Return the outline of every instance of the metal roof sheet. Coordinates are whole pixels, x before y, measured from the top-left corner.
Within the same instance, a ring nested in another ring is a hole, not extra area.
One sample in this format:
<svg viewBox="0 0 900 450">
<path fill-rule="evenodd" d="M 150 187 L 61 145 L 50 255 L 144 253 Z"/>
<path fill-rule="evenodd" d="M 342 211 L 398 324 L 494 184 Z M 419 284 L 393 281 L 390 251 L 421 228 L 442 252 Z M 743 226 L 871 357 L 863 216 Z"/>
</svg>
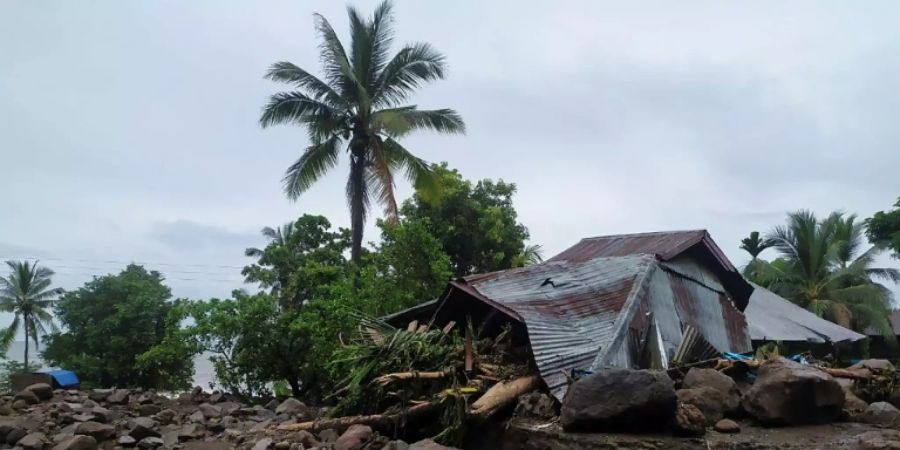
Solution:
<svg viewBox="0 0 900 450">
<path fill-rule="evenodd" d="M 566 382 L 563 370 L 590 366 L 600 350 L 615 337 L 615 325 L 620 312 L 632 293 L 635 279 L 657 262 L 651 255 L 633 255 L 623 257 L 599 258 L 577 263 L 558 261 L 517 269 L 468 277 L 453 284 L 470 288 L 483 300 L 510 310 L 525 323 L 536 365 L 549 388 L 556 393 L 563 392 Z"/>
<path fill-rule="evenodd" d="M 750 302 L 744 313 L 747 319 L 750 335 L 753 340 L 806 342 L 815 343 L 855 341 L 865 338 L 865 336 L 821 318 L 768 290 L 751 282 L 755 289 L 750 298 Z"/>
</svg>

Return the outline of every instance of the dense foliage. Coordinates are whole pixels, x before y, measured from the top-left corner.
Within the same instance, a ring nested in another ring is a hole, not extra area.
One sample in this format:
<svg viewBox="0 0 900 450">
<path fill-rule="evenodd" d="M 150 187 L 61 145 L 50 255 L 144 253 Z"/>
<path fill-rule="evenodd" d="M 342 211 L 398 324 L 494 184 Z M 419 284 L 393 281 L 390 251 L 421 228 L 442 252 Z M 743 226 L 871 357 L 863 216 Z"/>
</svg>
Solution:
<svg viewBox="0 0 900 450">
<path fill-rule="evenodd" d="M 900 273 L 895 269 L 874 267 L 875 257 L 880 251 L 879 247 L 864 248 L 863 228 L 855 216 L 836 212 L 821 220 L 810 211 L 799 211 L 789 214 L 786 225 L 774 227 L 765 240 L 779 253 L 779 258 L 771 262 L 755 258 L 751 261 L 752 269 L 747 272 L 751 279 L 803 307 L 843 326 L 862 332 L 875 330 L 893 341 L 894 335 L 889 319 L 892 302 L 892 292 L 878 281 L 900 282 Z"/>
<path fill-rule="evenodd" d="M 284 176 L 285 191 L 292 200 L 302 194 L 322 176 L 337 165 L 342 150 L 348 149 L 350 170 L 346 192 L 351 214 L 352 244 L 351 254 L 354 262 L 360 263 L 363 240 L 363 229 L 372 197 L 384 207 L 389 218 L 394 219 L 398 213 L 394 193 L 394 175 L 400 170 L 420 189 L 432 184 L 428 164 L 405 149 L 397 140 L 417 130 L 430 130 L 443 133 L 463 133 L 465 128 L 462 118 L 452 109 L 420 110 L 414 105 L 403 105 L 423 83 L 443 78 L 445 73 L 444 57 L 427 43 L 407 44 L 391 58 L 389 52 L 394 36 L 391 3 L 383 2 L 376 9 L 372 17 L 366 20 L 353 6 L 348 8 L 350 27 L 350 46 L 344 46 L 329 21 L 316 14 L 316 26 L 320 39 L 320 59 L 325 77 L 321 79 L 292 63 L 284 61 L 274 64 L 267 73 L 266 78 L 292 85 L 296 90 L 274 94 L 264 108 L 259 123 L 264 127 L 280 124 L 294 124 L 307 127 L 310 144 Z"/>
<path fill-rule="evenodd" d="M 527 248 L 525 242 L 529 236 L 527 228 L 519 222 L 512 200 L 516 190 L 516 185 L 502 181 L 482 180 L 474 184 L 466 179 L 455 169 L 449 169 L 445 163 L 431 167 L 440 187 L 438 196 L 434 198 L 419 190 L 403 204 L 401 211 L 405 220 L 422 223 L 439 242 L 450 259 L 453 272 L 456 276 L 487 272 L 521 266 L 539 259 L 534 248 Z"/>
<path fill-rule="evenodd" d="M 195 349 L 190 343 L 175 339 L 185 312 L 179 301 L 170 301 L 171 294 L 160 273 L 131 264 L 118 274 L 96 277 L 79 289 L 66 293 L 53 307 L 55 315 L 66 331 L 51 334 L 42 356 L 48 364 L 67 368 L 76 372 L 84 384 L 102 386 L 127 386 L 169 389 L 187 387 L 193 375 L 193 357 Z"/>
<path fill-rule="evenodd" d="M 47 327 L 52 331 L 56 331 L 56 326 L 49 311 L 57 296 L 63 292 L 59 288 L 50 288 L 53 271 L 45 267 L 38 267 L 37 262 L 30 263 L 26 261 L 7 261 L 11 273 L 6 277 L 0 277 L 0 311 L 13 314 L 13 320 L 7 329 L 0 336 L 0 347 L 5 352 L 9 347 L 19 330 L 20 326 L 24 329 L 25 345 L 24 350 L 24 369 L 29 370 L 29 344 L 34 343 L 36 347 L 39 342 L 39 336 L 47 334 Z"/>
<path fill-rule="evenodd" d="M 891 249 L 892 253 L 895 258 L 900 258 L 900 198 L 892 210 L 876 212 L 873 216 L 866 221 L 868 238 L 874 243 Z"/>
</svg>

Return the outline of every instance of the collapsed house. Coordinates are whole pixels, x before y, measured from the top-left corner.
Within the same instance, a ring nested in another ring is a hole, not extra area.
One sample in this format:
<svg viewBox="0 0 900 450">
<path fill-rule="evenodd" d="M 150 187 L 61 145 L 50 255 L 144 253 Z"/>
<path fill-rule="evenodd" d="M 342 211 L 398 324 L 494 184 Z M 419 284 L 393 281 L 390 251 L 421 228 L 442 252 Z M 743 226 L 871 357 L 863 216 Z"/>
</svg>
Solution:
<svg viewBox="0 0 900 450">
<path fill-rule="evenodd" d="M 770 342 L 778 342 L 798 350 L 820 345 L 850 343 L 865 339 L 866 336 L 824 319 L 761 286 L 751 283 L 754 288 L 748 307 L 744 311 L 748 324 L 748 328 L 754 347 Z"/>
<path fill-rule="evenodd" d="M 609 367 L 665 369 L 671 366 L 715 357 L 725 352 L 746 352 L 752 349 L 746 321 L 742 312 L 748 304 L 753 289 L 730 262 L 705 230 L 607 236 L 584 239 L 542 264 L 527 267 L 469 276 L 451 281 L 440 298 L 385 318 L 390 322 L 400 324 L 415 320 L 439 326 L 450 322 L 465 323 L 478 334 L 497 333 L 504 324 L 512 324 L 514 331 L 527 346 L 534 365 L 551 392 L 561 401 L 568 387 L 568 377 L 575 371 L 591 371 Z"/>
</svg>

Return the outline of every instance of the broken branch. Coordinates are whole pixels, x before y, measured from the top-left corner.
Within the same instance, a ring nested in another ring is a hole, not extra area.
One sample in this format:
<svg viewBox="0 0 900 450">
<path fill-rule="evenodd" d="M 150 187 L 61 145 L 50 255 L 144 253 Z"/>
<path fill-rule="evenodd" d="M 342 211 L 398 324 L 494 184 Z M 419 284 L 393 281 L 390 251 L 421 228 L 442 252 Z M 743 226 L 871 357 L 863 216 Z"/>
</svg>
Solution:
<svg viewBox="0 0 900 450">
<path fill-rule="evenodd" d="M 380 376 L 374 379 L 372 383 L 377 383 L 382 386 L 386 386 L 395 381 L 409 380 L 414 379 L 427 379 L 432 380 L 445 378 L 448 374 L 444 372 L 424 372 L 411 371 L 407 372 L 401 372 L 388 374 Z"/>
<path fill-rule="evenodd" d="M 508 382 L 502 381 L 494 385 L 483 395 L 471 405 L 470 414 L 480 418 L 487 418 L 495 412 L 514 401 L 521 395 L 535 389 L 538 385 L 539 377 L 532 375 L 519 378 Z"/>
<path fill-rule="evenodd" d="M 418 416 L 426 413 L 435 408 L 435 404 L 431 402 L 424 402 L 415 405 L 400 413 L 390 414 L 382 414 L 351 416 L 298 423 L 281 425 L 276 428 L 280 431 L 289 431 L 293 432 L 302 431 L 318 432 L 322 430 L 331 428 L 340 432 L 355 424 L 366 425 L 380 429 L 388 429 L 395 425 L 405 418 Z"/>
</svg>

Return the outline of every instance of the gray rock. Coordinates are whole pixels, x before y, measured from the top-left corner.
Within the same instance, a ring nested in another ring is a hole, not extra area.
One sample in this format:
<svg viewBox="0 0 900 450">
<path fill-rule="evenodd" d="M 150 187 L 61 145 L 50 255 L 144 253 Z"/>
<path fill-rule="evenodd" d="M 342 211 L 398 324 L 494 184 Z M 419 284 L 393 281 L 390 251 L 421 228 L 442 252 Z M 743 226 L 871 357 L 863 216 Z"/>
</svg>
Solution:
<svg viewBox="0 0 900 450">
<path fill-rule="evenodd" d="M 25 429 L 20 427 L 16 427 L 11 429 L 6 435 L 6 443 L 13 445 L 26 436 L 28 433 Z"/>
<path fill-rule="evenodd" d="M 133 420 L 131 429 L 128 434 L 136 439 L 136 440 L 141 441 L 146 438 L 151 437 L 159 437 L 160 433 L 157 429 L 158 424 L 152 419 L 145 417 L 138 417 Z M 140 445 L 139 441 L 138 445 Z"/>
<path fill-rule="evenodd" d="M 75 434 L 93 436 L 98 442 L 112 438 L 116 433 L 116 428 L 110 425 L 91 421 L 79 423 L 75 430 Z"/>
<path fill-rule="evenodd" d="M 335 441 L 333 446 L 334 450 L 360 450 L 372 438 L 373 432 L 370 426 L 356 424 L 351 426 Z"/>
<path fill-rule="evenodd" d="M 220 409 L 223 415 L 238 415 L 241 408 L 241 404 L 234 402 L 222 402 L 214 405 Z"/>
<path fill-rule="evenodd" d="M 308 407 L 302 402 L 292 397 L 286 399 L 280 404 L 278 406 L 275 411 L 276 415 L 285 414 L 289 416 L 305 418 L 309 417 L 310 411 Z"/>
<path fill-rule="evenodd" d="M 14 400 L 21 400 L 25 402 L 29 405 L 33 405 L 39 403 L 40 399 L 33 391 L 23 390 L 14 395 Z"/>
<path fill-rule="evenodd" d="M 188 418 L 189 421 L 196 423 L 205 424 L 206 420 L 206 419 L 202 411 L 198 410 L 191 414 Z"/>
<path fill-rule="evenodd" d="M 681 389 L 676 392 L 677 398 L 680 403 L 692 405 L 698 408 L 705 417 L 707 425 L 712 425 L 723 418 L 727 409 L 727 401 L 724 395 L 718 389 L 704 386 L 691 389 Z"/>
<path fill-rule="evenodd" d="M 33 432 L 28 434 L 18 441 L 16 444 L 17 445 L 25 449 L 36 450 L 42 449 L 48 442 L 48 440 L 45 434 L 40 432 Z"/>
<path fill-rule="evenodd" d="M 437 443 L 430 439 L 424 439 L 414 443 L 407 448 L 410 450 L 457 450 L 456 448 L 452 447 L 445 446 Z"/>
<path fill-rule="evenodd" d="M 225 396 L 223 393 L 216 391 L 210 395 L 209 400 L 210 403 L 219 403 L 225 400 Z"/>
<path fill-rule="evenodd" d="M 546 393 L 536 391 L 525 394 L 519 397 L 514 413 L 515 417 L 530 419 L 549 419 L 557 417 L 559 414 L 556 400 Z"/>
<path fill-rule="evenodd" d="M 158 405 L 152 404 L 139 404 L 135 409 L 138 415 L 143 416 L 152 416 L 162 411 L 162 407 Z"/>
<path fill-rule="evenodd" d="M 165 447 L 169 448 L 173 448 L 174 446 L 179 444 L 179 436 L 177 431 L 171 431 L 163 434 L 162 437 Z"/>
<path fill-rule="evenodd" d="M 743 396 L 742 403 L 745 410 L 756 419 L 764 424 L 787 425 L 822 424 L 834 421 L 841 415 L 845 402 L 845 396 L 840 384 L 829 375 L 815 368 L 783 358 L 768 360 L 759 367 L 757 379 L 750 390 Z"/>
<path fill-rule="evenodd" d="M 340 437 L 336 430 L 329 428 L 319 432 L 319 440 L 323 443 L 333 443 Z"/>
<path fill-rule="evenodd" d="M 28 401 L 21 399 L 17 399 L 12 403 L 12 408 L 19 411 L 26 409 L 31 405 Z"/>
<path fill-rule="evenodd" d="M 410 445 L 405 442 L 401 440 L 395 440 L 387 443 L 385 447 L 381 450 L 409 450 Z"/>
<path fill-rule="evenodd" d="M 847 369 L 851 369 L 850 370 L 867 369 L 874 372 L 894 371 L 895 369 L 891 362 L 887 360 L 883 359 L 867 359 L 858 362 Z"/>
<path fill-rule="evenodd" d="M 184 450 L 231 450 L 233 446 L 225 442 L 218 441 L 214 442 L 202 441 L 194 441 L 184 444 Z"/>
<path fill-rule="evenodd" d="M 95 406 L 90 409 L 90 413 L 96 418 L 95 420 L 102 423 L 111 423 L 115 416 L 113 412 L 106 408 L 99 406 Z"/>
<path fill-rule="evenodd" d="M 257 441 L 256 442 L 252 448 L 252 450 L 269 450 L 269 449 L 273 444 L 273 440 L 269 438 L 264 438 Z"/>
<path fill-rule="evenodd" d="M 138 448 L 146 450 L 153 449 L 160 447 L 164 445 L 164 441 L 160 437 L 150 436 L 151 437 L 146 437 L 138 441 L 137 446 Z"/>
<path fill-rule="evenodd" d="M 264 420 L 252 426 L 250 429 L 251 432 L 258 432 L 263 431 L 270 427 L 274 421 L 270 420 Z"/>
<path fill-rule="evenodd" d="M 43 401 L 50 400 L 53 396 L 53 387 L 46 383 L 36 383 L 26 387 L 25 390 L 33 392 L 39 399 Z"/>
<path fill-rule="evenodd" d="M 741 396 L 735 381 L 730 377 L 718 371 L 713 369 L 691 368 L 685 376 L 682 384 L 682 388 L 687 389 L 693 389 L 703 387 L 711 388 L 720 392 L 724 398 L 725 406 L 725 413 L 731 413 L 736 412 L 740 407 Z"/>
<path fill-rule="evenodd" d="M 855 449 L 862 450 L 891 450 L 900 449 L 900 431 L 894 430 L 873 430 L 857 435 L 856 438 L 858 445 Z"/>
<path fill-rule="evenodd" d="M 70 437 L 54 446 L 52 450 L 96 450 L 98 445 L 96 440 L 92 437 L 83 435 L 75 435 L 77 436 Z"/>
<path fill-rule="evenodd" d="M 217 406 L 207 403 L 203 403 L 198 406 L 198 409 L 203 415 L 206 419 L 222 417 L 222 410 Z"/>
<path fill-rule="evenodd" d="M 292 438 L 294 441 L 300 443 L 305 448 L 313 448 L 322 446 L 317 438 L 311 433 L 308 431 L 302 430 L 295 433 Z"/>
<path fill-rule="evenodd" d="M 88 394 L 88 398 L 93 401 L 98 402 L 106 401 L 109 396 L 113 393 L 113 389 L 92 389 Z"/>
<path fill-rule="evenodd" d="M 279 406 L 279 402 L 277 400 L 273 399 L 266 403 L 265 408 L 269 410 L 274 412 L 277 408 Z"/>
<path fill-rule="evenodd" d="M 128 401 L 131 395 L 131 391 L 127 389 L 116 389 L 107 397 L 106 401 L 111 404 L 119 405 L 128 403 Z"/>
<path fill-rule="evenodd" d="M 900 424 L 900 410 L 889 403 L 885 402 L 876 402 L 869 405 L 866 410 L 864 416 L 866 422 L 887 425 L 893 425 Z"/>
<path fill-rule="evenodd" d="M 132 437 L 128 435 L 124 435 L 119 437 L 117 441 L 118 445 L 125 447 L 132 447 L 136 445 L 137 441 L 137 440 Z"/>
<path fill-rule="evenodd" d="M 657 431 L 666 425 L 675 415 L 676 396 L 671 379 L 663 372 L 643 370 L 619 369 L 605 369 L 579 380 L 570 387 L 562 406 L 560 422 L 566 431 L 625 431 L 646 432 Z"/>
<path fill-rule="evenodd" d="M 178 440 L 183 441 L 195 439 L 202 439 L 205 435 L 205 429 L 201 426 L 197 424 L 185 424 L 182 428 L 178 430 L 177 435 Z"/>
<path fill-rule="evenodd" d="M 174 410 L 170 409 L 164 409 L 158 412 L 151 417 L 162 425 L 166 425 L 171 424 L 177 414 Z"/>
</svg>

